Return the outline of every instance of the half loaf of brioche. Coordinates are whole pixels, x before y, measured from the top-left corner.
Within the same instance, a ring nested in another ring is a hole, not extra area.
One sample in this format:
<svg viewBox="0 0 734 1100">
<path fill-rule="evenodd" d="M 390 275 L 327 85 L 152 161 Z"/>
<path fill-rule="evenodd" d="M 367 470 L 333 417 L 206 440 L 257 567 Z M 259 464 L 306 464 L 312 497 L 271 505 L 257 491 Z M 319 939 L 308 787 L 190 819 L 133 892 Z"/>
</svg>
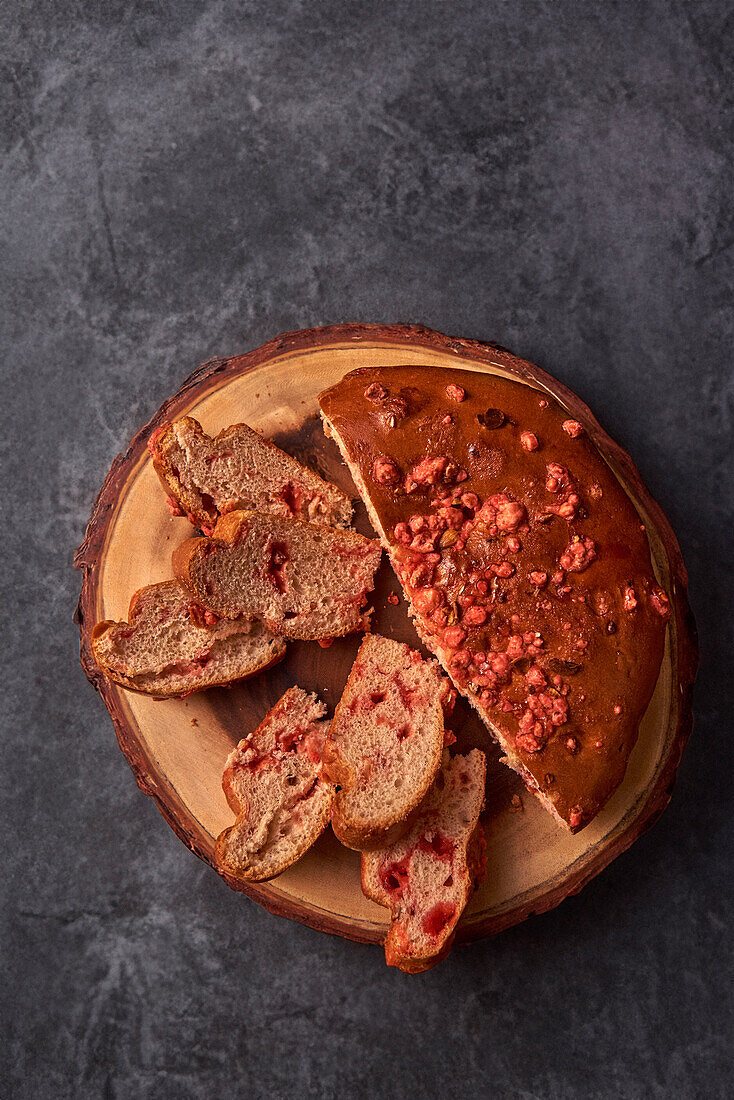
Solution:
<svg viewBox="0 0 734 1100">
<path fill-rule="evenodd" d="M 505 759 L 557 820 L 575 832 L 590 822 L 621 783 L 660 669 L 670 604 L 653 571 L 647 534 L 632 500 L 585 430 L 551 395 L 502 376 L 434 367 L 395 366 L 353 371 L 318 398 L 328 433 L 336 439 L 405 592 L 419 634 L 499 742 Z"/>
</svg>

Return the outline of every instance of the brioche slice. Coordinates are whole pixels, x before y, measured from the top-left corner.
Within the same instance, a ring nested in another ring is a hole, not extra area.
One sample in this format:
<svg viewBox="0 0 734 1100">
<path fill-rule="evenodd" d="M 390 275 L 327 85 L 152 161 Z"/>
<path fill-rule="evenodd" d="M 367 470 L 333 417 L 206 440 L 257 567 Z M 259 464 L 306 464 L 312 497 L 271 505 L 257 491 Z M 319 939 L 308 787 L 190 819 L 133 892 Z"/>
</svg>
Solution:
<svg viewBox="0 0 734 1100">
<path fill-rule="evenodd" d="M 219 615 L 231 620 L 244 615 L 264 620 L 274 633 L 290 638 L 321 639 L 341 636 L 365 626 L 364 606 L 382 553 L 379 543 L 350 531 L 339 531 L 290 518 L 237 511 L 220 518 L 213 537 L 188 539 L 173 553 L 174 574 L 196 599 Z"/>
<path fill-rule="evenodd" d="M 243 423 L 226 428 L 213 438 L 206 434 L 196 419 L 187 416 L 156 429 L 149 442 L 154 467 L 175 511 L 210 533 L 220 516 L 237 508 L 300 518 L 318 524 L 348 527 L 352 514 L 351 501 L 340 489 L 324 480 Z"/>
<path fill-rule="evenodd" d="M 322 775 L 321 756 L 329 722 L 322 721 L 326 708 L 317 698 L 296 686 L 287 690 L 256 729 L 237 745 L 228 758 L 223 777 L 223 789 L 229 805 L 237 816 L 235 824 L 221 832 L 216 845 L 216 860 L 220 869 L 233 876 L 252 882 L 266 880 L 279 874 L 303 855 L 328 824 L 334 788 Z"/>
<path fill-rule="evenodd" d="M 391 921 L 385 943 L 386 963 L 409 973 L 416 973 L 429 969 L 448 954 L 461 916 L 475 887 L 485 874 L 485 842 L 479 819 L 484 800 L 486 765 L 484 754 L 475 749 L 465 756 L 455 756 L 446 762 L 409 833 L 394 845 L 362 854 L 362 887 L 366 896 L 391 910 Z"/>
<path fill-rule="evenodd" d="M 232 621 L 222 620 L 193 602 L 191 596 L 174 580 L 141 588 L 131 598 L 127 622 L 101 621 L 93 629 L 91 645 L 95 661 L 105 675 L 126 688 L 160 698 L 183 696 L 216 685 L 224 685 L 250 676 L 282 660 L 287 646 L 261 623 L 245 617 Z"/>
<path fill-rule="evenodd" d="M 444 744 L 454 740 L 453 735 L 444 731 L 444 713 L 452 708 L 455 694 L 435 661 L 424 661 L 419 653 L 404 644 L 376 635 L 368 635 L 360 648 L 334 716 L 324 752 L 324 765 L 327 776 L 339 786 L 332 813 L 332 828 L 343 845 L 358 850 L 376 847 L 395 839 L 408 827 L 409 816 L 421 803 L 439 770 Z"/>
</svg>

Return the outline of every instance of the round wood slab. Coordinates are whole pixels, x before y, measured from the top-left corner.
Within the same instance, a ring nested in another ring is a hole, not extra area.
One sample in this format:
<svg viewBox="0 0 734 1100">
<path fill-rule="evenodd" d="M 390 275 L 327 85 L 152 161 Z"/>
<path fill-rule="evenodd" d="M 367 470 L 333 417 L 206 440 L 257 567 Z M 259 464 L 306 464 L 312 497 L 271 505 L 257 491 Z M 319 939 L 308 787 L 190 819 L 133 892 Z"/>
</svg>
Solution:
<svg viewBox="0 0 734 1100">
<path fill-rule="evenodd" d="M 476 744 L 488 752 L 487 810 L 484 819 L 488 848 L 488 874 L 462 920 L 457 938 L 466 941 L 493 933 L 550 908 L 577 891 L 654 822 L 667 805 L 680 757 L 692 724 L 691 693 L 697 662 L 696 630 L 687 600 L 687 578 L 678 544 L 663 513 L 647 492 L 630 458 L 606 435 L 582 401 L 548 374 L 495 345 L 455 339 L 418 326 L 343 325 L 286 334 L 244 356 L 208 362 L 198 369 L 135 437 L 126 453 L 116 458 L 99 495 L 75 564 L 85 575 L 78 610 L 83 668 L 110 710 L 120 744 L 142 790 L 154 798 L 165 819 L 189 848 L 212 865 L 216 835 L 234 820 L 221 789 L 222 768 L 233 745 L 260 722 L 269 707 L 294 683 L 319 693 L 331 710 L 336 705 L 361 638 L 355 634 L 324 649 L 313 643 L 292 643 L 281 665 L 231 689 L 215 689 L 180 700 L 157 701 L 125 690 L 100 676 L 89 655 L 90 630 L 101 619 L 126 619 L 130 597 L 138 587 L 169 578 L 172 548 L 193 532 L 187 520 L 171 517 L 145 444 L 160 423 L 189 413 L 211 434 L 239 420 L 248 423 L 356 496 L 347 471 L 316 417 L 318 393 L 357 367 L 407 364 L 453 366 L 514 377 L 557 398 L 586 428 L 633 501 L 646 525 L 656 575 L 671 597 L 673 611 L 660 675 L 622 786 L 599 816 L 575 837 L 557 825 L 511 771 L 499 763 L 499 753 L 476 715 L 459 699 L 452 723 L 460 749 Z M 228 877 L 227 882 L 275 913 L 360 941 L 381 942 L 388 912 L 365 898 L 360 888 L 358 854 L 341 847 L 329 830 L 302 860 L 272 882 L 248 886 Z M 401 591 L 385 558 L 378 576 L 374 630 L 421 647 L 402 603 L 388 604 L 387 595 Z M 372 534 L 361 505 L 357 506 L 357 527 Z"/>
</svg>

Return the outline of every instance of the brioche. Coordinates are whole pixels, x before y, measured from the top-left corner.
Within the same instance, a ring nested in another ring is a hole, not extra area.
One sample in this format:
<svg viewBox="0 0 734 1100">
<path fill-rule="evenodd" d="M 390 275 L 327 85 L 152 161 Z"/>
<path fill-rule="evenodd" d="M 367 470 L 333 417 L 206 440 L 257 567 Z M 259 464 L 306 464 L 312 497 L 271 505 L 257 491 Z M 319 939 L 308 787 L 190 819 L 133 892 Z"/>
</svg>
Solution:
<svg viewBox="0 0 734 1100">
<path fill-rule="evenodd" d="M 105 675 L 126 688 L 160 698 L 183 696 L 216 685 L 222 685 L 251 676 L 282 659 L 287 646 L 261 623 L 244 617 L 233 621 L 223 620 L 194 603 L 190 595 L 174 580 L 144 587 L 134 594 L 130 603 L 127 622 L 102 621 L 93 628 L 91 643 L 95 661 Z"/>
<path fill-rule="evenodd" d="M 444 743 L 455 739 L 444 730 L 444 711 L 452 706 L 454 693 L 434 661 L 424 661 L 418 652 L 399 642 L 369 634 L 360 647 L 332 722 L 324 753 L 324 768 L 331 781 L 339 785 L 332 813 L 332 826 L 337 838 L 348 847 L 359 850 L 378 846 L 396 837 L 406 828 L 410 814 L 420 805 L 440 767 Z"/>
<path fill-rule="evenodd" d="M 445 763 L 409 832 L 395 844 L 362 854 L 361 870 L 363 891 L 367 897 L 391 910 L 391 920 L 385 943 L 386 963 L 409 973 L 416 973 L 429 969 L 448 954 L 461 916 L 473 891 L 485 873 L 485 845 L 479 818 L 484 798 L 486 765 L 484 754 L 475 749 L 465 756 L 456 756 Z"/>
<path fill-rule="evenodd" d="M 236 509 L 250 510 L 299 518 L 313 523 L 334 526 L 349 526 L 353 509 L 349 498 L 337 487 L 325 481 L 245 424 L 237 424 L 225 429 L 212 439 L 194 418 L 187 416 L 156 429 L 149 442 L 154 467 L 175 513 L 188 516 L 191 522 L 210 534 L 220 515 Z"/>
<path fill-rule="evenodd" d="M 228 804 L 236 815 L 235 824 L 221 832 L 216 844 L 216 861 L 219 868 L 230 875 L 251 882 L 266 880 L 279 874 L 303 855 L 327 826 L 334 792 L 333 786 L 322 776 L 321 754 L 329 723 L 322 720 L 326 707 L 316 698 L 295 685 L 287 691 L 255 730 L 239 743 L 228 758 L 223 777 L 223 788 Z"/>
<path fill-rule="evenodd" d="M 654 576 L 646 534 L 634 506 L 581 425 L 548 395 L 527 385 L 479 372 L 405 366 L 354 370 L 319 398 L 326 429 L 337 441 L 406 594 L 420 636 L 488 726 L 512 766 L 555 818 L 575 833 L 590 822 L 620 785 L 661 665 L 669 601 Z"/>
<path fill-rule="evenodd" d="M 313 639 L 334 638 L 365 627 L 366 618 L 363 610 L 381 555 L 380 544 L 350 531 L 336 530 L 285 517 L 237 511 L 220 518 L 213 537 L 187 539 L 172 555 L 175 576 L 205 607 L 230 620 L 244 615 L 262 619 L 274 633 L 290 638 Z"/>
</svg>

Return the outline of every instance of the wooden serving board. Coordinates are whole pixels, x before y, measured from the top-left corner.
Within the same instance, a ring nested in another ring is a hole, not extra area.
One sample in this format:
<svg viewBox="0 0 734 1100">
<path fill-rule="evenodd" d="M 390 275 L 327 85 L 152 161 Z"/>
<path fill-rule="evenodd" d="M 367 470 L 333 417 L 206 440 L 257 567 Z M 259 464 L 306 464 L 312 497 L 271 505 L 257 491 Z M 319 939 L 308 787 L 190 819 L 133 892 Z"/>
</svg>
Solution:
<svg viewBox="0 0 734 1100">
<path fill-rule="evenodd" d="M 137 587 L 170 578 L 171 550 L 193 530 L 185 518 L 171 518 L 145 444 L 161 422 L 190 413 L 211 433 L 243 420 L 357 496 L 335 446 L 324 437 L 317 414 L 317 394 L 357 367 L 406 364 L 453 366 L 514 377 L 557 398 L 585 427 L 634 502 L 647 528 L 656 575 L 671 597 L 673 611 L 660 675 L 622 786 L 593 823 L 574 837 L 557 825 L 511 771 L 499 763 L 499 753 L 475 713 L 460 698 L 452 722 L 461 749 L 478 744 L 488 756 L 487 810 L 484 818 L 488 849 L 488 875 L 463 917 L 457 938 L 465 941 L 493 933 L 550 908 L 577 891 L 652 824 L 667 805 L 679 760 L 691 727 L 691 690 L 697 663 L 696 634 L 686 595 L 687 579 L 678 544 L 664 515 L 646 490 L 630 458 L 605 434 L 581 400 L 543 371 L 494 345 L 455 339 L 417 326 L 344 325 L 287 334 L 246 355 L 203 364 L 161 409 L 114 462 L 98 498 L 75 563 L 85 574 L 78 612 L 83 667 L 109 708 L 120 744 L 142 790 L 154 798 L 164 817 L 187 846 L 211 865 L 216 835 L 233 820 L 220 786 L 224 762 L 234 744 L 260 721 L 269 707 L 294 683 L 319 693 L 331 710 L 336 705 L 361 638 L 355 634 L 324 649 L 313 643 L 292 643 L 281 665 L 231 689 L 215 689 L 180 700 L 156 701 L 120 688 L 99 675 L 90 657 L 89 637 L 99 619 L 126 619 L 129 599 Z M 229 885 L 244 892 L 271 911 L 356 940 L 379 942 L 385 933 L 387 911 L 364 898 L 359 885 L 359 855 L 340 846 L 329 830 L 302 860 L 272 882 L 248 886 L 227 877 Z M 386 597 L 401 590 L 385 558 L 378 577 L 373 630 L 421 647 L 402 602 L 392 606 Z M 357 506 L 357 527 L 371 535 L 362 505 Z"/>
</svg>

